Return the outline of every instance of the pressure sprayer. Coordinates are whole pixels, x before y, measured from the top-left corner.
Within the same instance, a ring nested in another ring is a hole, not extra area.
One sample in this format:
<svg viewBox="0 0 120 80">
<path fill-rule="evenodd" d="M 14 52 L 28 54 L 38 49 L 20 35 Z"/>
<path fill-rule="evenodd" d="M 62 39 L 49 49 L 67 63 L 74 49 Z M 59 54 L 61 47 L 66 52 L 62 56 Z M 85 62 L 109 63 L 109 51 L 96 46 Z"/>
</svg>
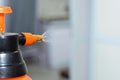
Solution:
<svg viewBox="0 0 120 80">
<path fill-rule="evenodd" d="M 6 6 L 0 6 L 0 80 L 32 80 L 27 74 L 27 68 L 25 63 L 21 54 L 21 52 L 18 46 L 21 45 L 29 45 L 38 41 L 42 41 L 43 40 L 43 36 L 41 35 L 37 35 L 30 33 L 25 32 L 17 33 L 8 33 L 4 32 L 5 30 L 5 26 L 4 28 L 5 24 L 4 22 L 5 20 L 5 14 L 8 13 L 12 13 L 12 9 L 10 7 Z"/>
</svg>

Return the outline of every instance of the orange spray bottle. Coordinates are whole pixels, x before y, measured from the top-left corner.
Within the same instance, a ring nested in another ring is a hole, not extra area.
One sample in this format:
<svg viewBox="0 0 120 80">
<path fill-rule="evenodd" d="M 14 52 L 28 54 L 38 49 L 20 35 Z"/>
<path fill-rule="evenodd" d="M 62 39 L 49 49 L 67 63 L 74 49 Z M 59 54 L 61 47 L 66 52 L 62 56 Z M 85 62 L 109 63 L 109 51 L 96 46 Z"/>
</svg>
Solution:
<svg viewBox="0 0 120 80">
<path fill-rule="evenodd" d="M 35 42 L 40 41 L 44 38 L 43 37 L 42 35 L 37 35 L 30 33 L 23 32 L 19 34 L 20 33 L 10 33 L 4 32 L 5 30 L 5 26 L 4 28 L 5 24 L 4 22 L 5 20 L 5 13 L 12 13 L 12 9 L 10 7 L 4 6 L 0 6 L 0 80 L 32 80 L 27 74 L 27 70 L 26 65 L 21 54 L 21 52 L 18 46 L 21 45 L 29 45 Z"/>
</svg>

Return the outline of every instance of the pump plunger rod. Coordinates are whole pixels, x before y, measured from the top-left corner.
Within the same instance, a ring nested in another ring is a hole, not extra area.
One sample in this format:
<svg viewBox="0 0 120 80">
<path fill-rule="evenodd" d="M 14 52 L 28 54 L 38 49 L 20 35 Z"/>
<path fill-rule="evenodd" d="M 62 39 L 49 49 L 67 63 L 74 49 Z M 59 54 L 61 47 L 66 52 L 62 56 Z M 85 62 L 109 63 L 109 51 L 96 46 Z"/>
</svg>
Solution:
<svg viewBox="0 0 120 80">
<path fill-rule="evenodd" d="M 12 9 L 10 7 L 6 6 L 0 6 L 0 32 L 5 32 L 5 14 L 10 13 L 12 13 Z"/>
</svg>

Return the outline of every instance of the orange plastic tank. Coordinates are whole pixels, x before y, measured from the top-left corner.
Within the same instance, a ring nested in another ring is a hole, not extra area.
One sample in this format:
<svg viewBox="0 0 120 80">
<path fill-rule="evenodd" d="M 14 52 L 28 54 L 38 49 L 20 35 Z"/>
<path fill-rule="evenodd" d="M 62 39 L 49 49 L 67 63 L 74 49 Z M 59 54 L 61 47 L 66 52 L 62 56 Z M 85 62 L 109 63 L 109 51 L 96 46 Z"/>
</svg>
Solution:
<svg viewBox="0 0 120 80">
<path fill-rule="evenodd" d="M 27 75 L 23 76 L 14 78 L 0 78 L 0 80 L 33 80 L 28 76 Z"/>
</svg>

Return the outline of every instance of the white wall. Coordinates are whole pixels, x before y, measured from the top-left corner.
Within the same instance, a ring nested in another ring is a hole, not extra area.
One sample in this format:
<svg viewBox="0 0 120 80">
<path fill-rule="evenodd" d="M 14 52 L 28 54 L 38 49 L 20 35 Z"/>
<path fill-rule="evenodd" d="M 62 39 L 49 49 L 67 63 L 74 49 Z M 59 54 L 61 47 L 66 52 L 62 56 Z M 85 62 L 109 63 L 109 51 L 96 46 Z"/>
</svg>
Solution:
<svg viewBox="0 0 120 80">
<path fill-rule="evenodd" d="M 95 68 L 93 69 L 94 73 L 94 79 L 92 78 L 91 80 L 119 80 L 120 78 L 119 73 L 120 75 L 120 9 L 119 11 L 120 5 L 120 0 L 93 0 L 92 13 L 92 25 L 94 30 L 93 31 L 94 41 L 93 45 L 94 49 L 93 56 L 94 54 L 94 62 L 93 60 L 94 66 Z"/>
<path fill-rule="evenodd" d="M 89 38 L 90 32 L 90 23 L 89 25 L 90 21 L 90 5 L 89 0 L 70 0 L 70 10 L 71 8 L 70 17 L 71 21 L 72 33 L 72 42 L 71 51 L 70 66 L 71 72 L 70 70 L 71 74 L 71 80 L 88 80 L 88 76 L 89 72 L 88 67 L 89 69 L 89 46 L 90 38 L 89 40 L 90 36 Z"/>
<path fill-rule="evenodd" d="M 91 2 L 88 0 L 71 0 L 71 4 L 70 2 L 71 8 L 71 19 L 73 35 L 74 35 L 72 48 L 71 59 L 71 80 L 120 80 L 120 75 L 119 77 L 120 71 L 120 28 L 120 9 L 119 11 L 120 5 L 120 0 L 92 0 Z M 90 41 L 87 41 L 87 39 L 90 39 Z M 90 18 L 90 23 L 89 21 Z M 89 33 L 89 37 L 88 35 Z M 89 50 L 88 48 L 89 46 Z"/>
</svg>

